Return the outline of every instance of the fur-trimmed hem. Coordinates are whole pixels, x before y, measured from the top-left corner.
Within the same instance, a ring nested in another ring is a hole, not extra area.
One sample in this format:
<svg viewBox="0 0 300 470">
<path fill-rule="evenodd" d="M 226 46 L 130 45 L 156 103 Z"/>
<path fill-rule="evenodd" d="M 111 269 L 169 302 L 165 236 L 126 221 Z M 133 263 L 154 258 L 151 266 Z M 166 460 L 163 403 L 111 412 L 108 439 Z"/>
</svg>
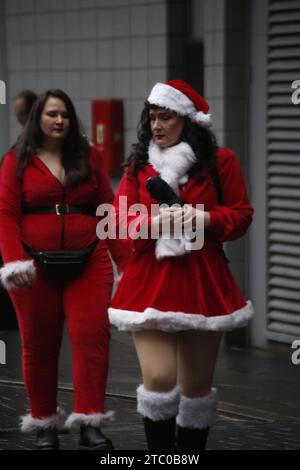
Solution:
<svg viewBox="0 0 300 470">
<path fill-rule="evenodd" d="M 140 385 L 137 389 L 137 410 L 141 415 L 150 419 L 154 421 L 166 420 L 177 415 L 178 411 L 180 395 L 180 386 L 176 385 L 170 392 L 157 392 L 149 391 L 145 389 L 144 385 Z"/>
<path fill-rule="evenodd" d="M 201 330 L 226 331 L 245 326 L 249 320 L 253 317 L 254 313 L 253 307 L 251 301 L 247 301 L 245 306 L 229 314 L 207 317 L 200 314 L 193 314 L 178 312 L 165 312 L 152 308 L 148 308 L 143 312 L 125 310 L 121 309 L 109 308 L 108 312 L 109 314 L 110 323 L 116 326 L 121 331 L 135 331 L 151 329 L 159 330 L 169 332 L 173 332 L 185 330 Z"/>
<path fill-rule="evenodd" d="M 60 408 L 57 408 L 57 413 L 47 417 L 41 418 L 35 418 L 30 414 L 25 415 L 21 417 L 21 432 L 31 432 L 43 428 L 55 428 L 59 430 L 63 429 L 65 424 L 66 414 L 64 410 Z"/>
<path fill-rule="evenodd" d="M 34 265 L 34 260 L 28 260 L 24 261 L 18 261 L 10 262 L 4 265 L 0 270 L 0 278 L 3 285 L 6 289 L 12 288 L 16 287 L 15 286 L 12 282 L 8 280 L 11 275 L 13 274 L 22 273 L 26 273 L 34 275 L 36 274 L 36 269 Z"/>
<path fill-rule="evenodd" d="M 114 419 L 114 411 L 108 411 L 105 413 L 93 413 L 89 414 L 77 413 L 74 412 L 70 414 L 67 420 L 66 419 L 65 427 L 69 429 L 73 428 L 75 429 L 79 429 L 81 425 L 91 425 L 95 427 L 100 427 L 101 424 L 109 422 Z"/>
<path fill-rule="evenodd" d="M 205 396 L 192 398 L 181 395 L 179 407 L 179 412 L 176 421 L 178 425 L 184 428 L 197 429 L 204 429 L 213 425 L 215 420 L 217 404 L 217 388 L 212 388 L 210 393 Z"/>
</svg>

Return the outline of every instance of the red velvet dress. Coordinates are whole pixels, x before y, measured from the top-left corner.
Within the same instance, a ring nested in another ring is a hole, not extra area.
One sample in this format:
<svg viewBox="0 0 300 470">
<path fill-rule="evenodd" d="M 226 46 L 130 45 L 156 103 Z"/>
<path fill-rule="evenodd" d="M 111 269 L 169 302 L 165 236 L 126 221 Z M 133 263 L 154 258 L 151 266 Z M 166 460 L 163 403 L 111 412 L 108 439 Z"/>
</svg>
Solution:
<svg viewBox="0 0 300 470">
<path fill-rule="evenodd" d="M 247 192 L 240 165 L 234 154 L 229 149 L 219 149 L 217 155 L 217 167 L 222 190 L 223 206 L 218 205 L 217 194 L 210 174 L 205 171 L 190 178 L 187 183 L 180 188 L 180 196 L 186 204 L 204 204 L 204 210 L 209 211 L 211 218 L 210 226 L 205 230 L 204 246 L 200 249 L 192 251 L 182 256 L 164 258 L 160 260 L 155 257 L 155 240 L 136 239 L 130 241 L 132 253 L 109 310 L 110 322 L 122 330 L 158 329 L 165 331 L 177 331 L 190 329 L 223 330 L 244 326 L 253 314 L 252 303 L 245 299 L 231 273 L 228 262 L 223 250 L 222 243 L 240 238 L 245 234 L 251 222 L 253 211 L 248 199 Z M 149 163 L 135 177 L 123 176 L 115 201 L 116 210 L 119 215 L 119 197 L 127 195 L 129 205 L 136 203 L 144 203 L 150 212 L 150 205 L 157 202 L 149 196 L 146 186 L 147 178 L 158 174 Z M 151 218 L 145 215 L 143 223 L 149 226 Z M 132 222 L 135 216 L 128 216 L 128 227 Z M 135 229 L 140 230 L 140 223 Z"/>
</svg>

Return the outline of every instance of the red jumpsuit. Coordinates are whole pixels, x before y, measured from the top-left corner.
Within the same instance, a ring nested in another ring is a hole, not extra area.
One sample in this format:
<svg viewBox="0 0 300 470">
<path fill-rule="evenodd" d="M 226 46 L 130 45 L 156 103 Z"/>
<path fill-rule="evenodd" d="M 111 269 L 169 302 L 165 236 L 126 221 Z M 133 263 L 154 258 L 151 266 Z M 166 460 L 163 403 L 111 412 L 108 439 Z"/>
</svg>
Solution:
<svg viewBox="0 0 300 470">
<path fill-rule="evenodd" d="M 40 267 L 36 265 L 36 277 L 32 288 L 20 288 L 8 289 L 17 313 L 23 349 L 23 373 L 30 404 L 32 418 L 40 419 L 56 414 L 56 409 L 58 360 L 62 337 L 64 319 L 66 318 L 69 336 L 72 348 L 72 357 L 75 403 L 75 413 L 104 416 L 104 401 L 108 367 L 109 342 L 110 336 L 107 310 L 110 300 L 113 281 L 112 267 L 106 242 L 99 240 L 84 271 L 79 277 L 64 283 L 48 279 L 41 271 Z M 96 150 L 91 146 L 89 154 L 92 173 L 90 181 L 73 187 L 68 182 L 65 188 L 37 156 L 33 156 L 21 180 L 17 174 L 17 160 L 15 152 L 11 152 L 6 155 L 1 167 L 0 194 L 0 246 L 5 266 L 16 265 L 10 263 L 20 262 L 21 267 L 30 258 L 23 248 L 23 242 L 35 250 L 61 250 L 61 216 L 54 214 L 21 215 L 21 205 L 32 206 L 53 206 L 61 202 L 65 190 L 65 204 L 97 206 L 102 203 L 111 203 L 114 196 L 107 176 L 103 170 L 101 159 Z M 64 215 L 65 250 L 80 249 L 89 245 L 96 239 L 96 227 L 99 217 L 76 213 Z M 125 253 L 119 242 L 109 241 L 109 248 L 121 272 L 125 261 Z"/>
</svg>

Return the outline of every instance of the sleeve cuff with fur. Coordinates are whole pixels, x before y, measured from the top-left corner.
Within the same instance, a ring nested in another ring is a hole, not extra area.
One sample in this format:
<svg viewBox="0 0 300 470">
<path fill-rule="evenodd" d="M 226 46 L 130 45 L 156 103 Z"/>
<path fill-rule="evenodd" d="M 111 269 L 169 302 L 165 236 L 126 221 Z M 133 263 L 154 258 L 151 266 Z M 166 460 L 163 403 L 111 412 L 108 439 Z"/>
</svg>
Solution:
<svg viewBox="0 0 300 470">
<path fill-rule="evenodd" d="M 12 274 L 23 273 L 28 273 L 34 275 L 35 275 L 36 271 L 36 269 L 34 265 L 34 260 L 27 260 L 25 261 L 16 261 L 10 262 L 4 265 L 0 270 L 0 278 L 3 285 L 6 289 L 12 288 L 16 287 L 15 286 L 9 279 Z"/>
</svg>

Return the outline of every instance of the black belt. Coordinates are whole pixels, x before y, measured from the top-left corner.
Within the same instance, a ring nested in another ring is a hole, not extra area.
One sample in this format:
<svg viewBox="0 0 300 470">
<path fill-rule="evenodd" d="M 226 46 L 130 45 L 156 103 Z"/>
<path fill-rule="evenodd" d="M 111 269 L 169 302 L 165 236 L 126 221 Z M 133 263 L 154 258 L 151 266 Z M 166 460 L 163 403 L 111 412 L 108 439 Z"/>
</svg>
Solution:
<svg viewBox="0 0 300 470">
<path fill-rule="evenodd" d="M 96 211 L 95 207 L 86 205 L 78 206 L 66 204 L 56 204 L 53 206 L 26 206 L 22 207 L 22 214 L 51 214 L 62 215 L 70 213 L 80 213 L 89 215 L 96 216 Z"/>
</svg>

